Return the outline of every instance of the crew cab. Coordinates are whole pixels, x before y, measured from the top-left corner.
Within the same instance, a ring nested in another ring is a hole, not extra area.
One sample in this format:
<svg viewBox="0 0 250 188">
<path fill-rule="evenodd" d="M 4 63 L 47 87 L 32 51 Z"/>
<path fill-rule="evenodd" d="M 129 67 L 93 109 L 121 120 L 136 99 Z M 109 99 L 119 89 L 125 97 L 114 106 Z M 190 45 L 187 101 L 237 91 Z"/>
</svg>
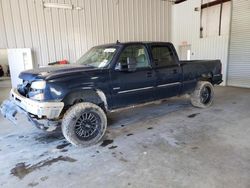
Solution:
<svg viewBox="0 0 250 188">
<path fill-rule="evenodd" d="M 186 94 L 190 94 L 191 102 L 194 106 L 202 108 L 208 107 L 212 104 L 214 96 L 213 85 L 222 83 L 221 64 L 220 60 L 179 61 L 176 51 L 172 43 L 164 42 L 132 42 L 122 43 L 118 42 L 116 43 L 97 46 L 92 48 L 75 63 L 68 65 L 53 66 L 24 71 L 20 73 L 19 78 L 23 80 L 23 84 L 19 85 L 18 88 L 13 88 L 10 93 L 10 99 L 3 102 L 1 109 L 2 114 L 11 121 L 16 122 L 15 115 L 19 112 L 24 113 L 33 124 L 39 128 L 50 131 L 59 126 L 61 126 L 63 134 L 68 141 L 74 145 L 81 146 L 90 146 L 100 141 L 105 133 L 107 125 L 107 119 L 106 114 L 112 110 L 134 105 Z"/>
</svg>

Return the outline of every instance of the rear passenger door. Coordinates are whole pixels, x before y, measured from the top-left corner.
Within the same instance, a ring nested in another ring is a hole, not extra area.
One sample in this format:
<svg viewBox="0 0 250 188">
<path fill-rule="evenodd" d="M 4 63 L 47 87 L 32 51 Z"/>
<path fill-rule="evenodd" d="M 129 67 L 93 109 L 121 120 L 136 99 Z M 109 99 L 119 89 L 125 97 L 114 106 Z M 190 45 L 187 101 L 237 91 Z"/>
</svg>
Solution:
<svg viewBox="0 0 250 188">
<path fill-rule="evenodd" d="M 181 87 L 181 79 L 182 73 L 181 68 L 177 62 L 179 61 L 176 58 L 175 53 L 171 48 L 170 46 L 166 44 L 167 45 L 152 45 L 151 47 L 152 57 L 155 68 L 157 80 L 156 81 L 156 97 L 159 99 L 170 97 L 174 96 L 179 94 Z"/>
</svg>

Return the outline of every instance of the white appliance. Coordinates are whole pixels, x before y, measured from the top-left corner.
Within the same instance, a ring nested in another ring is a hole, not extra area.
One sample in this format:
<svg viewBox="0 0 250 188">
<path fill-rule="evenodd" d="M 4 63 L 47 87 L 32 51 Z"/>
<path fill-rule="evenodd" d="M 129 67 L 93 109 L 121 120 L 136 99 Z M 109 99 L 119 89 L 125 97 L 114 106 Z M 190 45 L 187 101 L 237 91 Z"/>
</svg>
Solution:
<svg viewBox="0 0 250 188">
<path fill-rule="evenodd" d="M 18 77 L 20 73 L 21 72 L 25 70 L 32 69 L 34 68 L 34 65 L 32 59 L 32 53 L 30 48 L 18 48 L 14 49 L 8 49 L 8 59 L 10 71 L 11 77 L 12 88 L 16 88 L 18 84 L 22 84 L 22 80 Z"/>
</svg>

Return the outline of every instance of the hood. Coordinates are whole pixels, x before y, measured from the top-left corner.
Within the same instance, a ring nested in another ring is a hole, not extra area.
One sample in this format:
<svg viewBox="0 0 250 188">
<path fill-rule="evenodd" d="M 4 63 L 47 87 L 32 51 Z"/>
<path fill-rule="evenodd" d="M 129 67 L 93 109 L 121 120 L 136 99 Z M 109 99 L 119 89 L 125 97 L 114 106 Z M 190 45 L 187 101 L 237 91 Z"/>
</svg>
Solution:
<svg viewBox="0 0 250 188">
<path fill-rule="evenodd" d="M 94 70 L 98 69 L 90 66 L 80 65 L 76 64 L 74 65 L 70 64 L 72 65 L 62 65 L 50 66 L 34 69 L 29 70 L 21 72 L 19 76 L 20 79 L 25 80 L 31 82 L 34 80 L 42 79 L 43 80 L 47 80 L 62 76 L 73 75 L 76 73 L 86 71 Z"/>
</svg>

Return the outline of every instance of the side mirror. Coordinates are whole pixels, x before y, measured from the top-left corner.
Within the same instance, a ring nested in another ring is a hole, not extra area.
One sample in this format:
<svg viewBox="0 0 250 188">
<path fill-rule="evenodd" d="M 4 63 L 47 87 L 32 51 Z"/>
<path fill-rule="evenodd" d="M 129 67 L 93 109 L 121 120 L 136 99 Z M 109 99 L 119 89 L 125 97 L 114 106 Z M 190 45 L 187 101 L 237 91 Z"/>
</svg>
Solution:
<svg viewBox="0 0 250 188">
<path fill-rule="evenodd" d="M 117 70 L 121 72 L 132 72 L 136 71 L 137 66 L 137 62 L 135 58 L 133 57 L 128 57 L 127 60 L 127 62 L 125 63 L 118 62 L 118 63 L 115 68 L 115 70 Z"/>
<path fill-rule="evenodd" d="M 127 60 L 128 72 L 132 72 L 136 71 L 137 65 L 137 63 L 136 58 L 132 57 L 128 57 Z"/>
</svg>

